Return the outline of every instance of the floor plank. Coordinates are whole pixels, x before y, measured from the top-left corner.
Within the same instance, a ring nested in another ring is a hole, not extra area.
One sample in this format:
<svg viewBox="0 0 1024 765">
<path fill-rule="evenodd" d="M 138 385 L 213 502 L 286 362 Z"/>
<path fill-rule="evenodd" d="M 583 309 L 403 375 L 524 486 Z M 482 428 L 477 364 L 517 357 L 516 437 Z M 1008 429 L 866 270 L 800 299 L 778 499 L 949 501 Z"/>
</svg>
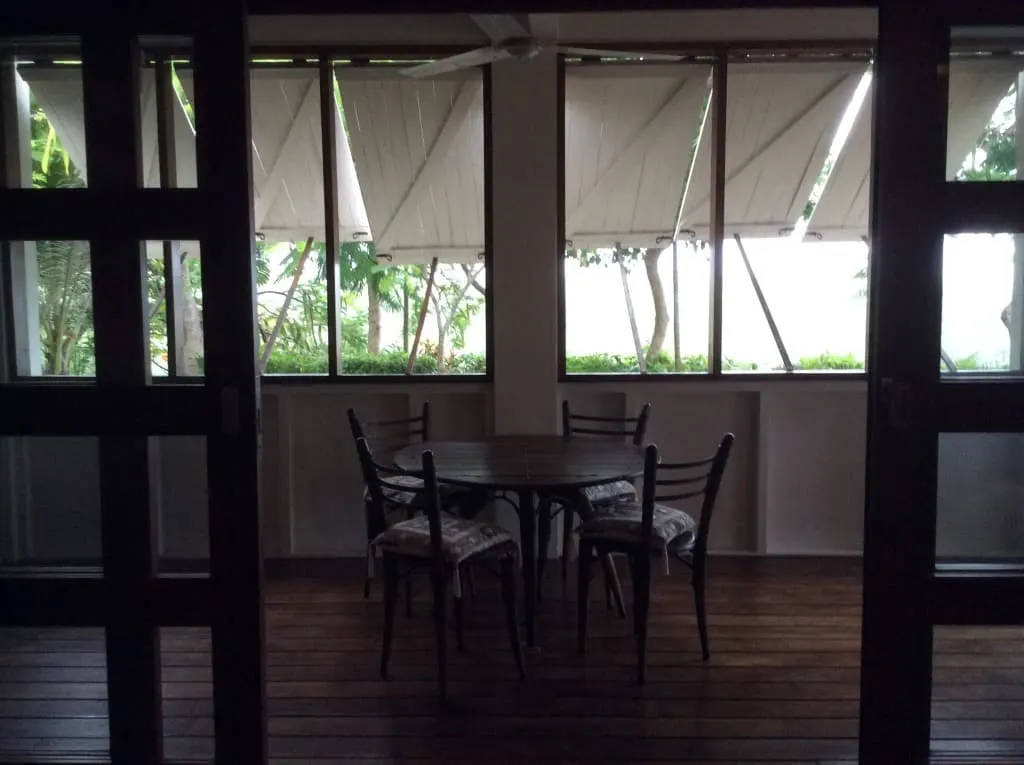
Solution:
<svg viewBox="0 0 1024 765">
<path fill-rule="evenodd" d="M 418 583 L 413 618 L 399 614 L 390 682 L 378 679 L 381 610 L 378 587 L 370 601 L 363 601 L 359 573 L 269 582 L 267 596 L 267 645 L 270 751 L 274 765 L 406 762 L 674 762 L 758 765 L 781 762 L 850 765 L 857 755 L 860 624 L 860 567 L 856 560 L 726 559 L 713 560 L 709 596 L 712 660 L 701 661 L 690 592 L 682 571 L 656 578 L 649 646 L 649 686 L 635 686 L 635 650 L 628 625 L 594 602 L 588 655 L 582 659 L 575 651 L 575 607 L 572 589 L 562 594 L 556 565 L 549 573 L 547 598 L 540 608 L 539 651 L 528 654 L 528 681 L 518 682 L 506 640 L 495 583 L 480 581 L 477 598 L 467 604 L 467 654 L 450 649 L 451 702 L 443 709 L 436 700 L 434 648 L 425 583 Z M 66 758 L 103 761 L 108 750 L 104 642 L 99 629 L 0 629 L 0 762 L 28 762 Z M 1024 754 L 1024 629 L 937 629 L 933 718 L 933 761 L 953 763 L 980 756 L 991 762 L 1020 761 Z M 175 761 L 209 762 L 213 748 L 212 693 L 208 629 L 164 629 L 161 634 L 166 754 Z"/>
</svg>

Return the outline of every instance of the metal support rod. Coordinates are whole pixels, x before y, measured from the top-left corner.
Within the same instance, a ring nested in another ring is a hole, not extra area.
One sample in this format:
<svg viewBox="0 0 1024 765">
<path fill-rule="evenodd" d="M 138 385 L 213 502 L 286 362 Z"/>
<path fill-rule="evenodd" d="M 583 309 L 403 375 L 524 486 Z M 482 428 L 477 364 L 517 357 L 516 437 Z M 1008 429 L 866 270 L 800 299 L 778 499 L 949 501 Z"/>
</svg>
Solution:
<svg viewBox="0 0 1024 765">
<path fill-rule="evenodd" d="M 168 355 L 168 376 L 174 378 L 185 371 L 184 285 L 182 259 L 180 255 L 180 242 L 164 240 L 162 244 L 167 351 Z M 173 86 L 173 71 L 170 61 L 158 60 L 154 68 L 155 86 L 158 160 L 161 188 L 174 188 L 178 187 L 174 125 L 175 110 L 180 108 Z"/>
<path fill-rule="evenodd" d="M 412 375 L 425 322 L 429 308 L 431 295 L 434 287 L 436 272 L 438 265 L 438 258 L 434 256 L 431 260 L 426 287 L 422 304 L 420 310 L 415 334 L 410 352 L 406 370 L 406 375 Z"/>
<path fill-rule="evenodd" d="M 338 109 L 335 100 L 334 75 L 332 63 L 328 56 L 322 56 L 319 65 L 319 91 L 322 147 L 326 259 L 328 330 L 328 374 L 333 377 L 341 373 L 343 366 L 342 317 L 340 293 L 340 283 L 336 140 L 338 125 Z"/>
<path fill-rule="evenodd" d="M 741 236 L 737 233 L 734 237 L 749 277 L 783 362 L 784 367 L 787 372 L 792 372 L 794 368 L 766 299 L 744 248 Z"/>
<path fill-rule="evenodd" d="M 680 306 L 679 295 L 679 272 L 678 249 L 678 241 L 674 238 L 672 243 L 673 271 L 673 338 L 674 360 L 674 370 L 677 372 L 681 371 L 680 318 L 679 315 Z"/>
<path fill-rule="evenodd" d="M 709 326 L 711 330 L 708 356 L 709 370 L 713 376 L 721 374 L 723 361 L 722 354 L 723 290 L 725 223 L 726 141 L 726 126 L 728 107 L 728 53 L 725 48 L 717 52 L 712 74 L 712 87 L 710 124 L 712 129 L 711 142 L 711 182 L 710 197 L 711 205 L 710 226 L 712 247 Z"/>
</svg>

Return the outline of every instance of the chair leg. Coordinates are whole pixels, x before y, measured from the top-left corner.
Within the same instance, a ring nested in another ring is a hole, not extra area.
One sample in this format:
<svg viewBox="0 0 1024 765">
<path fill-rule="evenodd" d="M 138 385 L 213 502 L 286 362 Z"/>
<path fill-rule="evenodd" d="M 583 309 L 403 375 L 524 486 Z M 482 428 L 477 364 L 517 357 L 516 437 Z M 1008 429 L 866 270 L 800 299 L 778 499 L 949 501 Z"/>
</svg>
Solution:
<svg viewBox="0 0 1024 765">
<path fill-rule="evenodd" d="M 463 598 L 460 596 L 455 596 L 453 605 L 457 645 L 457 650 L 461 652 L 466 652 L 464 640 L 464 625 Z M 461 572 L 465 580 L 466 570 Z M 459 576 L 460 572 L 456 571 L 455 575 Z"/>
<path fill-rule="evenodd" d="M 635 637 L 639 637 L 641 633 L 643 616 L 639 606 L 642 594 L 642 584 L 639 580 L 639 575 L 638 566 L 633 556 L 628 557 L 632 591 L 633 591 L 633 633 Z"/>
<path fill-rule="evenodd" d="M 439 694 L 442 701 L 447 698 L 447 655 L 446 632 L 446 584 L 444 575 L 432 574 L 433 594 L 433 618 L 435 627 L 437 656 L 438 680 Z"/>
<path fill-rule="evenodd" d="M 518 616 L 516 607 L 515 582 L 516 576 L 515 559 L 510 556 L 502 559 L 500 572 L 502 596 L 505 609 L 507 626 L 510 642 L 520 679 L 525 679 L 526 675 L 522 644 L 519 629 Z"/>
<path fill-rule="evenodd" d="M 476 600 L 476 588 L 475 571 L 471 566 L 464 571 L 464 580 L 468 587 L 467 587 L 471 600 Z"/>
<path fill-rule="evenodd" d="M 710 657 L 707 629 L 705 585 L 706 581 L 706 557 L 699 553 L 694 556 L 692 585 L 694 590 L 695 603 L 697 614 L 697 620 L 703 658 L 706 662 Z"/>
<path fill-rule="evenodd" d="M 563 519 L 563 528 L 561 562 L 561 579 L 564 593 L 568 575 L 568 566 L 570 558 L 570 551 L 572 544 L 572 538 L 575 513 L 572 507 L 568 505 L 564 505 L 562 509 Z"/>
<path fill-rule="evenodd" d="M 551 515 L 551 504 L 542 500 L 538 505 L 537 546 L 536 568 L 537 574 L 535 595 L 537 604 L 543 601 L 543 591 L 544 573 L 548 556 L 548 550 L 550 545 L 552 520 Z"/>
<path fill-rule="evenodd" d="M 413 615 L 413 592 L 412 569 L 406 573 L 405 582 L 406 617 L 411 618 Z"/>
<path fill-rule="evenodd" d="M 609 609 L 614 605 L 617 609 L 620 618 L 626 618 L 626 611 L 624 598 L 613 558 L 609 555 L 601 555 L 601 563 L 605 578 L 606 604 Z"/>
<path fill-rule="evenodd" d="M 370 577 L 366 577 L 364 581 L 363 598 L 365 599 L 369 599 L 371 593 L 371 589 L 372 581 Z"/>
<path fill-rule="evenodd" d="M 399 579 L 399 572 L 397 562 L 392 558 L 386 557 L 384 561 L 385 579 L 385 589 L 384 598 L 385 614 L 380 671 L 382 679 L 386 680 L 388 676 L 387 672 L 392 643 L 395 611 L 398 597 Z"/>
<path fill-rule="evenodd" d="M 638 685 L 645 686 L 647 665 L 647 643 L 649 616 L 651 575 L 649 560 L 646 565 L 637 564 L 635 568 L 639 569 L 635 577 L 636 587 L 634 594 L 634 605 L 636 624 L 636 632 L 638 663 Z"/>
<path fill-rule="evenodd" d="M 593 548 L 591 544 L 581 540 L 579 548 L 578 565 L 578 651 L 580 655 L 586 655 L 586 650 L 589 609 L 589 587 L 591 576 L 591 567 L 593 556 Z"/>
</svg>

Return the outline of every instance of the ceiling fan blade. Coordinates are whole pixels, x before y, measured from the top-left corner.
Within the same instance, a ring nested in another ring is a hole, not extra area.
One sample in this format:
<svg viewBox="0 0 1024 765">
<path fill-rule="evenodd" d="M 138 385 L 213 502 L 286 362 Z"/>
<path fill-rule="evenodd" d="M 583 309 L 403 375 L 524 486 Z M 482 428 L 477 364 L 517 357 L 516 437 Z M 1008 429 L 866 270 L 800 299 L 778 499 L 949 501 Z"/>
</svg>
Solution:
<svg viewBox="0 0 1024 765">
<path fill-rule="evenodd" d="M 479 66 L 503 59 L 510 58 L 513 54 L 501 48 L 485 47 L 458 54 L 431 62 L 402 69 L 401 74 L 414 78 L 423 78 L 435 76 L 463 69 Z"/>
<path fill-rule="evenodd" d="M 471 19 L 489 38 L 493 43 L 500 43 L 507 40 L 528 38 L 532 36 L 528 14 L 471 14 Z"/>
<path fill-rule="evenodd" d="M 622 51 L 599 49 L 582 48 L 570 46 L 560 46 L 556 49 L 562 54 L 579 57 L 620 58 L 648 61 L 673 62 L 682 61 L 683 57 L 679 55 L 636 51 Z"/>
</svg>

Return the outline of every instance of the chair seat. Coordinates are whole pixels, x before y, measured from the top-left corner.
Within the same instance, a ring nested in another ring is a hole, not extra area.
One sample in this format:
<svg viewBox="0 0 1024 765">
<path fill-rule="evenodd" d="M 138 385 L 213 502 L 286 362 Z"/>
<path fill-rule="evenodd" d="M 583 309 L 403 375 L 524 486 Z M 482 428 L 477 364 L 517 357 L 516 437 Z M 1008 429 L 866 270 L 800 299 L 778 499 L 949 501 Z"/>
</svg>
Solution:
<svg viewBox="0 0 1024 765">
<path fill-rule="evenodd" d="M 642 504 L 638 502 L 628 502 L 596 509 L 593 515 L 582 524 L 579 530 L 580 537 L 589 541 L 602 541 L 626 543 L 639 542 L 642 523 Z M 697 525 L 693 518 L 684 511 L 656 503 L 654 510 L 652 529 L 652 546 L 657 552 L 664 553 L 671 547 L 675 550 L 689 546 L 695 540 Z"/>
<path fill-rule="evenodd" d="M 468 559 L 495 548 L 515 543 L 511 533 L 497 526 L 450 515 L 441 514 L 442 555 L 447 563 L 456 566 Z M 432 554 L 430 541 L 429 520 L 424 514 L 396 523 L 376 537 L 371 544 L 372 548 L 384 553 L 420 558 L 429 558 Z"/>
<path fill-rule="evenodd" d="M 583 493 L 593 506 L 629 502 L 635 502 L 637 498 L 636 489 L 630 481 L 621 480 L 583 488 Z"/>
</svg>

